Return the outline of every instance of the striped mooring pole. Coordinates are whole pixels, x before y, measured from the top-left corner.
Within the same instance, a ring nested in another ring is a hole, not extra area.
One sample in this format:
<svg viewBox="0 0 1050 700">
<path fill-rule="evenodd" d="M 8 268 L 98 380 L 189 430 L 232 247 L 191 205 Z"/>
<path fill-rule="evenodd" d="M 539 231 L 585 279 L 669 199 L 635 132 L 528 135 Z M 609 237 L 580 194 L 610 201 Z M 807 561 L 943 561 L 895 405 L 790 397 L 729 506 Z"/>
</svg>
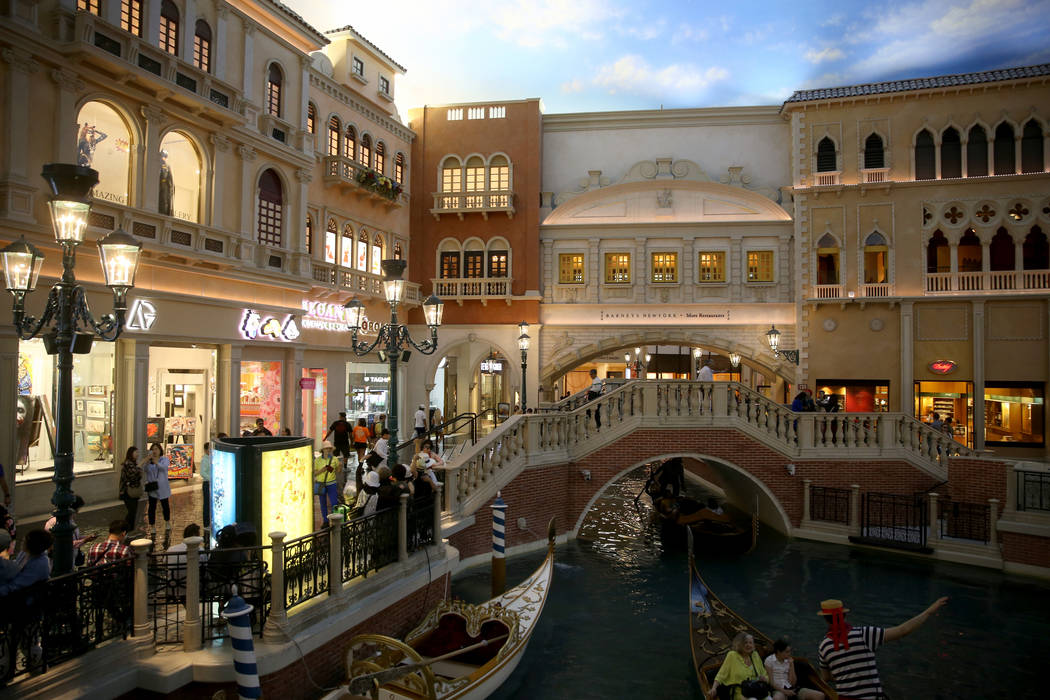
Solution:
<svg viewBox="0 0 1050 700">
<path fill-rule="evenodd" d="M 252 637 L 250 617 L 253 607 L 237 594 L 236 587 L 233 586 L 233 595 L 222 612 L 222 616 L 228 621 L 233 653 L 236 680 L 238 688 L 238 695 L 241 700 L 251 700 L 261 698 L 261 689 Z"/>
<path fill-rule="evenodd" d="M 506 511 L 507 507 L 501 496 L 501 492 L 497 492 L 497 496 L 492 506 L 493 518 L 493 545 L 491 581 L 492 585 L 492 597 L 498 596 L 503 593 L 506 587 L 505 536 Z"/>
</svg>

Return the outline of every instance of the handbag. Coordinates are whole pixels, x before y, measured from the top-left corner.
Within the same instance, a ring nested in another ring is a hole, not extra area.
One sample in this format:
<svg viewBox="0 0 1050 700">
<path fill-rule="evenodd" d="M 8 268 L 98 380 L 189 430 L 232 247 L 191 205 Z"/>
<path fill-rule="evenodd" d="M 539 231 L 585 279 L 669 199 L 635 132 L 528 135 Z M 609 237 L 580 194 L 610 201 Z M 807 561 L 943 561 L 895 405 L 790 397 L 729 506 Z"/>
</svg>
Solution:
<svg viewBox="0 0 1050 700">
<path fill-rule="evenodd" d="M 159 489 L 159 483 L 156 481 L 148 481 L 145 485 L 145 491 L 151 494 L 156 493 Z"/>
<path fill-rule="evenodd" d="M 142 497 L 144 491 L 143 487 L 141 483 L 137 486 L 126 486 L 125 491 L 127 497 L 133 499 L 138 499 Z M 151 482 L 155 484 L 157 482 Z"/>
<path fill-rule="evenodd" d="M 764 699 L 769 695 L 770 689 L 770 685 L 763 680 L 755 679 L 747 679 L 742 682 L 740 686 L 741 692 L 744 698 L 755 698 Z"/>
</svg>

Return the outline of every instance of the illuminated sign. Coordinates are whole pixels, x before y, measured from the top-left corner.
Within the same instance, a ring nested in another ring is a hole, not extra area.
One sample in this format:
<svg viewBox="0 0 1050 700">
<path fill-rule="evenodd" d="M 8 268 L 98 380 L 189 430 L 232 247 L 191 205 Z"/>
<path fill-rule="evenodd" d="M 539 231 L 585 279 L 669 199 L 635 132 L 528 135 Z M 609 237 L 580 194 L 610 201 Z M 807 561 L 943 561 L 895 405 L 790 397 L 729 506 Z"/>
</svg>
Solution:
<svg viewBox="0 0 1050 700">
<path fill-rule="evenodd" d="M 126 329 L 134 331 L 148 331 L 154 323 L 157 317 L 157 311 L 155 306 L 152 302 L 142 299 L 134 299 L 127 313 L 126 320 Z"/>
<path fill-rule="evenodd" d="M 348 332 L 345 306 L 341 304 L 309 300 L 302 300 L 302 306 L 304 313 L 301 321 L 303 328 L 339 332 Z M 369 321 L 366 316 L 362 316 L 361 326 L 359 333 L 366 335 L 376 335 L 382 327 L 381 323 Z"/>
<path fill-rule="evenodd" d="M 277 531 L 285 532 L 287 541 L 313 532 L 313 478 L 312 474 L 313 458 L 312 448 L 307 444 L 300 447 L 263 451 L 261 457 L 261 532 L 266 533 Z"/>
<path fill-rule="evenodd" d="M 503 366 L 502 362 L 498 361 L 485 360 L 481 362 L 480 368 L 482 372 L 491 373 L 495 373 L 502 372 Z"/>
<path fill-rule="evenodd" d="M 217 533 L 224 527 L 236 522 L 236 453 L 213 449 L 212 456 L 211 497 L 211 514 L 212 532 Z"/>
<path fill-rule="evenodd" d="M 389 383 L 389 377 L 376 375 L 375 376 L 367 375 L 363 377 L 365 382 L 370 384 L 383 383 Z"/>
<path fill-rule="evenodd" d="M 276 317 L 270 316 L 265 317 L 251 309 L 245 309 L 240 326 L 240 332 L 243 338 L 250 340 L 255 340 L 259 338 L 290 342 L 295 340 L 301 335 L 293 316 L 288 315 L 282 320 Z"/>
<path fill-rule="evenodd" d="M 928 365 L 930 371 L 937 374 L 945 375 L 954 371 L 957 366 L 956 362 L 949 360 L 935 360 Z"/>
</svg>

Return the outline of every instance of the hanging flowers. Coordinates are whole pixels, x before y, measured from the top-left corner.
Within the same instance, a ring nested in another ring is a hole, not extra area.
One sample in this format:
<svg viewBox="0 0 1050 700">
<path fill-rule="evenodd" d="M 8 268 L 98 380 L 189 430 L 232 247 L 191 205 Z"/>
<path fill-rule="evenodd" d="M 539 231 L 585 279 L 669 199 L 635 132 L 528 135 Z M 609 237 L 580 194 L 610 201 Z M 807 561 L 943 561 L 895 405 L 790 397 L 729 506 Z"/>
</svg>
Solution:
<svg viewBox="0 0 1050 700">
<path fill-rule="evenodd" d="M 356 178 L 356 182 L 360 185 L 388 199 L 396 201 L 403 190 L 400 184 L 383 175 L 378 174 L 372 170 L 362 170 L 357 172 Z"/>
</svg>

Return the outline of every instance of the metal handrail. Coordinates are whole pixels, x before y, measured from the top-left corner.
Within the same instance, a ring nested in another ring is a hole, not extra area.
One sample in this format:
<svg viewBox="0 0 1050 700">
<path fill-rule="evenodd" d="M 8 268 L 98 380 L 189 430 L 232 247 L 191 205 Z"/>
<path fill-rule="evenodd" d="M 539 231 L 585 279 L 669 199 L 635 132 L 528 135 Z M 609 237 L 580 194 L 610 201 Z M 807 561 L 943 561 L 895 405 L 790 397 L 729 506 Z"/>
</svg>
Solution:
<svg viewBox="0 0 1050 700">
<path fill-rule="evenodd" d="M 485 418 L 490 416 L 494 423 L 502 422 L 495 408 L 489 408 L 479 412 L 464 412 L 436 426 L 431 426 L 424 435 L 423 439 L 436 439 L 440 433 L 453 432 L 462 427 L 469 427 L 470 440 L 469 444 L 476 444 L 479 436 L 478 423 Z M 398 445 L 398 451 L 409 446 L 414 446 L 416 438 L 414 436 Z M 463 448 L 467 443 L 453 446 L 453 451 L 458 447 Z M 442 454 L 443 458 L 450 454 Z"/>
</svg>

